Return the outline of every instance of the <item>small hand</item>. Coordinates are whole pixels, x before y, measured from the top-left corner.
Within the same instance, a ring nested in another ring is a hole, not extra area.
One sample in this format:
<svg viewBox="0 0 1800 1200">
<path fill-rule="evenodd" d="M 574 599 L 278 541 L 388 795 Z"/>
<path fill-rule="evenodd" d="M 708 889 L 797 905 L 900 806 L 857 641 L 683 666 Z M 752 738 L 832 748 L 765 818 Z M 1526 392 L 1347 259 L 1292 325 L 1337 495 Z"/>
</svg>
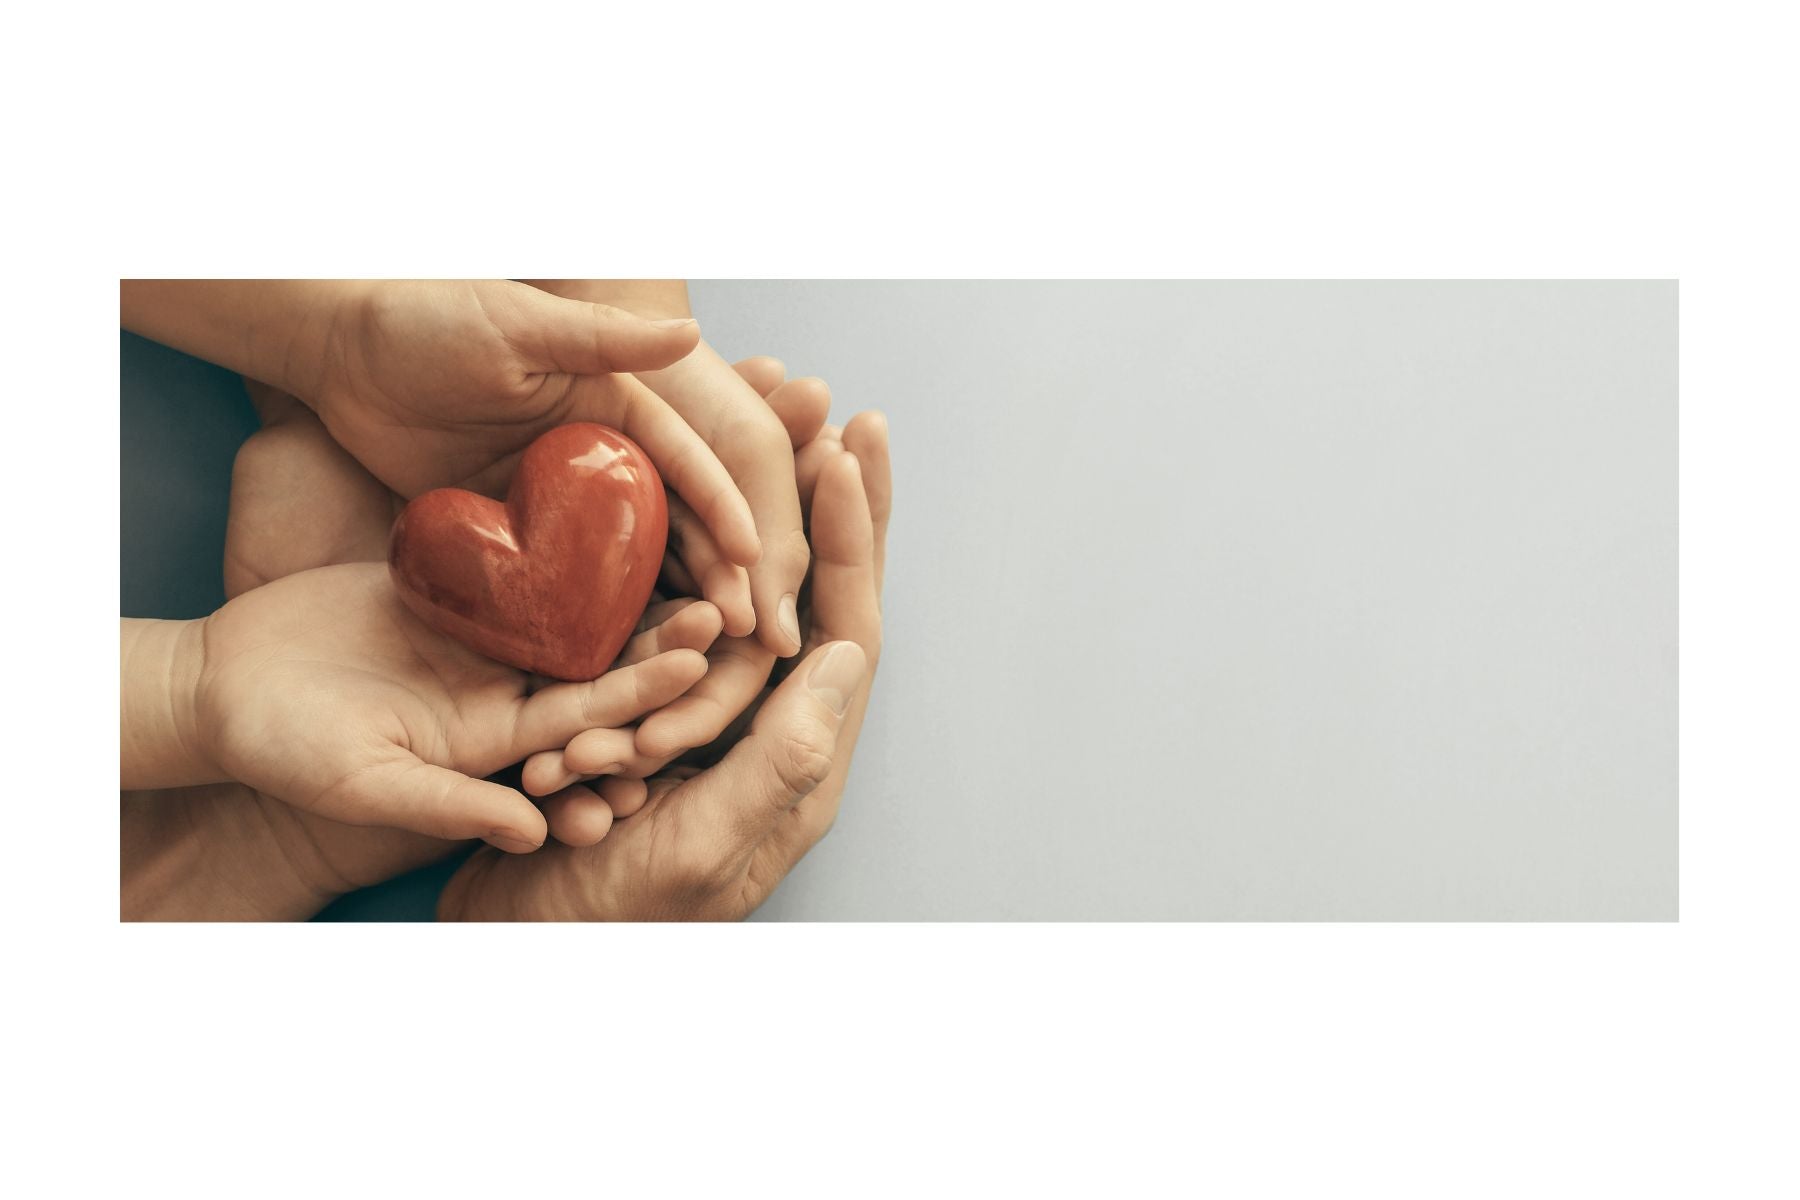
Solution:
<svg viewBox="0 0 1800 1200">
<path fill-rule="evenodd" d="M 765 648 L 783 658 L 798 653 L 801 637 L 797 614 L 798 592 L 808 566 L 808 551 L 795 484 L 793 447 L 811 438 L 795 440 L 759 398 L 759 391 L 703 341 L 682 357 L 656 369 L 636 368 L 638 376 L 714 450 L 750 507 L 762 549 L 761 557 L 749 565 L 745 584 L 724 581 L 733 565 L 746 563 L 718 536 L 715 524 L 696 506 L 697 522 L 683 505 L 672 506 L 672 529 L 707 598 L 718 604 L 726 617 L 725 633 L 736 638 L 754 631 Z M 689 317 L 685 286 L 647 281 L 541 280 L 538 285 L 561 296 L 597 301 L 663 317 Z M 820 423 L 831 402 L 822 380 L 804 379 L 785 384 L 789 402 L 817 412 Z"/>
<path fill-rule="evenodd" d="M 543 842 L 543 814 L 520 792 L 479 778 L 591 728 L 623 725 L 679 696 L 705 673 L 705 658 L 694 649 L 676 649 L 583 683 L 556 684 L 533 692 L 526 675 L 476 654 L 425 626 L 400 601 L 383 564 L 352 564 L 305 571 L 246 592 L 197 625 L 202 648 L 191 704 L 201 755 L 220 773 L 299 807 L 351 824 L 394 826 L 442 838 L 483 837 L 511 851 L 530 851 Z"/>
</svg>

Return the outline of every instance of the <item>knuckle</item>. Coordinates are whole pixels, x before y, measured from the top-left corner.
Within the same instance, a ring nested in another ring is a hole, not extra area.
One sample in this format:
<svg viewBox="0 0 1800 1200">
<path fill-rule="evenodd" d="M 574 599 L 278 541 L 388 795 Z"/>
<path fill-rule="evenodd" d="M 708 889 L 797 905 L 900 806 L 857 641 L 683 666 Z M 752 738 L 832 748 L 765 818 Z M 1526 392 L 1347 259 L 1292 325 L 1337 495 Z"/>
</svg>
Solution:
<svg viewBox="0 0 1800 1200">
<path fill-rule="evenodd" d="M 602 697 L 600 687 L 596 684 L 590 684 L 581 689 L 578 707 L 578 713 L 581 723 L 589 729 L 606 724 L 602 719 L 601 706 Z"/>
<path fill-rule="evenodd" d="M 792 455 L 792 443 L 785 427 L 773 411 L 764 406 L 740 409 L 731 420 L 726 432 L 725 442 L 732 447 L 734 458 L 744 462 L 766 463 L 772 461 L 779 462 L 781 454 Z"/>
<path fill-rule="evenodd" d="M 772 760 L 777 777 L 786 793 L 799 796 L 811 793 L 829 776 L 833 765 L 833 741 L 828 730 L 816 721 L 810 721 L 785 733 L 775 747 Z"/>
<path fill-rule="evenodd" d="M 787 531 L 777 542 L 777 552 L 787 564 L 791 568 L 797 573 L 804 573 L 811 560 L 811 548 L 803 529 L 797 527 Z"/>
</svg>

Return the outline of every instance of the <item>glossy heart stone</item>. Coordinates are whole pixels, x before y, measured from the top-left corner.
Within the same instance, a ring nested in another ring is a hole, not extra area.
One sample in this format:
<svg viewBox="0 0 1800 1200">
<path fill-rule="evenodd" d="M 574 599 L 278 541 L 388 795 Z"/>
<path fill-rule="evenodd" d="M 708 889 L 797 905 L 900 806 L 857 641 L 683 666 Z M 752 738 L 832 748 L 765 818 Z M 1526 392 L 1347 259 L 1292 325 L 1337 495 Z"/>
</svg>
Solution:
<svg viewBox="0 0 1800 1200">
<path fill-rule="evenodd" d="M 420 495 L 405 507 L 391 533 L 389 561 L 392 578 L 407 606 L 430 626 L 491 658 L 528 671 L 565 680 L 592 680 L 608 668 L 640 620 L 660 569 L 667 536 L 667 504 L 662 482 L 642 450 L 626 436 L 598 424 L 563 425 L 540 436 L 523 454 L 504 504 L 463 489 L 443 488 Z"/>
</svg>

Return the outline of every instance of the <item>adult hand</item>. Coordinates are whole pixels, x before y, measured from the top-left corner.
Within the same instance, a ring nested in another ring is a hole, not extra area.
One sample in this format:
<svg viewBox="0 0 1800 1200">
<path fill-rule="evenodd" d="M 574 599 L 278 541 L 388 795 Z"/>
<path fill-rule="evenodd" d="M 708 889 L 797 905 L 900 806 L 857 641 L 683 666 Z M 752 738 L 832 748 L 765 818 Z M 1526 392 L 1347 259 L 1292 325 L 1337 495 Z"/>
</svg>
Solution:
<svg viewBox="0 0 1800 1200">
<path fill-rule="evenodd" d="M 748 733 L 717 764 L 696 774 L 677 769 L 648 782 L 606 779 L 599 795 L 578 785 L 562 803 L 583 809 L 602 802 L 627 816 L 595 847 L 553 845 L 527 859 L 481 850 L 458 871 L 439 902 L 445 919 L 733 919 L 753 910 L 834 822 L 882 645 L 879 594 L 890 487 L 885 424 L 877 414 L 864 414 L 844 430 L 845 450 L 822 464 L 812 503 L 813 562 L 807 640 L 817 645 L 759 709 Z"/>
<path fill-rule="evenodd" d="M 703 439 L 659 397 L 627 372 L 666 366 L 692 351 L 698 328 L 687 318 L 657 323 L 608 306 L 560 298 L 518 282 L 492 281 L 124 281 L 121 285 L 121 320 L 127 327 L 280 387 L 309 403 L 341 445 L 387 486 L 407 498 L 434 487 L 455 484 L 499 496 L 526 445 L 547 429 L 574 421 L 594 421 L 619 429 L 642 446 L 672 491 L 684 499 L 731 562 L 748 565 L 762 553 L 750 510 L 724 467 Z"/>
</svg>

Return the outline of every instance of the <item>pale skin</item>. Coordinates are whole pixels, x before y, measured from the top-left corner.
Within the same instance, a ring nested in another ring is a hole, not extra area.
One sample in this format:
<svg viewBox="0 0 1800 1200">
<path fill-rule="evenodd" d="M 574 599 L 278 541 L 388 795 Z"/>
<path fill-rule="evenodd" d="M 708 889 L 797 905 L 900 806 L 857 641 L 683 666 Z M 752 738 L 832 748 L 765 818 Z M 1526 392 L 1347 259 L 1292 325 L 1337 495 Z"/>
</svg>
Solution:
<svg viewBox="0 0 1800 1200">
<path fill-rule="evenodd" d="M 455 874 L 439 902 L 443 919 L 584 920 L 739 919 L 758 906 L 835 821 L 881 648 L 880 590 L 891 489 L 885 424 L 878 414 L 862 414 L 844 429 L 845 448 L 823 462 L 809 506 L 813 556 L 810 611 L 803 613 L 808 648 L 798 666 L 762 701 L 745 735 L 711 768 L 676 768 L 648 780 L 608 779 L 592 800 L 576 792 L 569 806 L 609 805 L 622 819 L 595 845 L 552 844 L 526 859 L 480 850 Z"/>
<path fill-rule="evenodd" d="M 540 750 L 561 746 L 586 728 L 623 723 L 681 695 L 706 672 L 705 657 L 694 649 L 675 649 L 585 683 L 559 684 L 533 691 L 527 675 L 476 654 L 424 625 L 400 600 L 383 564 L 348 564 L 303 571 L 242 594 L 202 621 L 121 621 L 121 789 L 130 790 L 190 786 L 236 780 L 299 808 L 348 823 L 385 825 L 450 839 L 480 838 L 511 852 L 529 852 L 541 845 L 547 832 L 541 812 L 521 793 L 480 778 Z"/>
<path fill-rule="evenodd" d="M 695 352 L 700 334 L 690 317 L 648 319 L 613 306 L 566 298 L 514 281 L 149 281 L 121 282 L 121 320 L 124 327 L 263 381 L 304 401 L 340 445 L 373 476 L 403 498 L 449 484 L 502 495 L 520 453 L 540 432 L 572 421 L 591 420 L 619 429 L 642 446 L 664 479 L 730 563 L 747 568 L 763 556 L 755 515 L 719 457 L 692 425 L 631 372 L 669 367 Z"/>
<path fill-rule="evenodd" d="M 750 506 L 763 554 L 746 568 L 693 507 L 677 496 L 671 512 L 672 535 L 702 594 L 720 608 L 728 635 L 742 638 L 753 631 L 768 651 L 786 658 L 801 646 L 796 597 L 810 561 L 795 482 L 793 448 L 812 438 L 795 439 L 767 404 L 759 403 L 759 389 L 702 340 L 677 361 L 651 369 L 634 368 L 638 377 L 713 448 Z M 538 280 L 532 283 L 557 295 L 618 308 L 660 320 L 691 317 L 686 286 L 682 281 Z M 807 411 L 817 410 L 822 423 L 831 398 L 822 380 L 805 379 L 789 382 L 789 402 Z"/>
<path fill-rule="evenodd" d="M 235 786 L 125 797 L 121 825 L 129 844 L 147 844 L 149 852 L 128 863 L 121 897 L 127 914 L 155 916 L 305 916 L 342 892 L 431 861 L 454 848 L 454 843 L 392 830 L 345 825 Z M 335 449 L 328 438 L 313 439 L 317 422 L 267 391 L 258 402 L 274 423 L 241 454 L 234 495 L 229 574 L 234 590 L 255 585 L 319 553 L 379 556 L 394 500 L 390 493 L 317 452 Z M 719 617 L 709 604 L 677 601 L 650 616 L 669 618 L 634 640 L 621 662 L 679 645 L 699 650 L 717 635 Z M 804 387 L 782 394 L 780 364 L 764 359 L 738 364 L 740 376 L 768 394 L 789 431 L 818 430 L 824 417 L 818 389 Z M 572 840 L 587 843 L 606 832 L 614 813 L 590 788 L 571 788 L 545 805 L 552 824 Z M 195 844 L 206 846 L 207 862 L 222 853 L 233 862 L 261 863 L 261 870 L 157 870 L 193 857 Z M 617 797 L 623 813 L 641 810 L 647 790 L 636 780 L 606 780 L 599 787 Z M 752 699 L 769 673 L 766 665 L 733 683 L 733 691 Z M 297 493 L 307 497 L 306 513 L 283 516 L 271 503 Z M 264 538 L 253 536 L 259 522 L 239 520 L 244 512 L 273 519 Z M 873 429 L 875 419 L 858 418 L 851 429 Z M 817 463 L 821 456 L 801 450 L 801 461 Z M 811 493 L 811 479 L 800 479 L 796 490 Z M 886 485 L 882 482 L 880 508 L 885 525 Z M 734 699 L 724 721 L 744 706 Z M 885 435 L 879 453 L 885 482 Z M 860 721 L 860 708 L 850 705 L 851 721 Z M 659 894 L 652 888 L 639 894 L 647 901 Z M 309 469 L 303 447 L 313 450 Z"/>
</svg>

